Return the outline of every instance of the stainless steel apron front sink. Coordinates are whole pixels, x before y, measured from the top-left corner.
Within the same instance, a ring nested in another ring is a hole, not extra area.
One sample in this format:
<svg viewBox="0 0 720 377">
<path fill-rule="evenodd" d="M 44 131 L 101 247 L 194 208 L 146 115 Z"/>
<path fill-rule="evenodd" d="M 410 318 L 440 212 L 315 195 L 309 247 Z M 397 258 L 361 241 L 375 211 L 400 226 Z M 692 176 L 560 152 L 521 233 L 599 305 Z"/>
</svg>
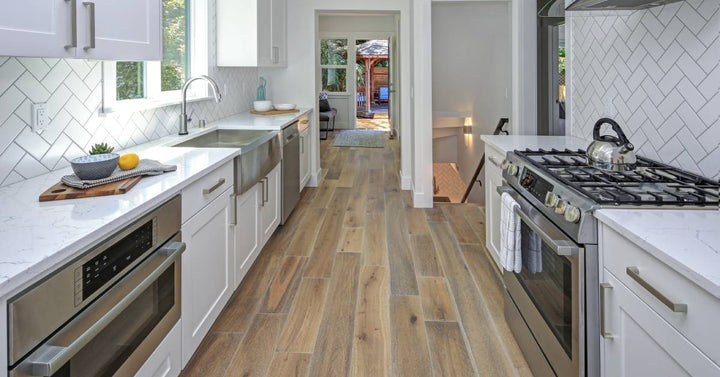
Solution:
<svg viewBox="0 0 720 377">
<path fill-rule="evenodd" d="M 172 146 L 175 147 L 214 148 L 241 148 L 241 155 L 235 158 L 234 163 L 234 190 L 236 194 L 242 194 L 251 188 L 270 172 L 282 160 L 282 131 L 252 130 L 216 130 Z"/>
</svg>

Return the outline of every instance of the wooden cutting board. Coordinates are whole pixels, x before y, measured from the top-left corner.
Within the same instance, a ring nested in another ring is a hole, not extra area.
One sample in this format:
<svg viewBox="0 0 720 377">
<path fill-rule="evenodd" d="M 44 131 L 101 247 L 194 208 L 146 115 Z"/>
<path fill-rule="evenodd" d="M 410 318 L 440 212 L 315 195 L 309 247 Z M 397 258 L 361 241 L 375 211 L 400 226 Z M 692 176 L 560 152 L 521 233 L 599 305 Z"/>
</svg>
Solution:
<svg viewBox="0 0 720 377">
<path fill-rule="evenodd" d="M 42 193 L 39 197 L 40 202 L 60 200 L 103 196 L 124 194 L 136 185 L 142 178 L 142 176 L 137 176 L 118 181 L 86 189 L 80 189 L 68 186 L 60 182 L 57 183 Z"/>
<path fill-rule="evenodd" d="M 251 114 L 258 115 L 278 115 L 296 113 L 300 111 L 299 109 L 294 109 L 292 110 L 271 110 L 263 112 L 252 110 L 250 112 Z"/>
</svg>

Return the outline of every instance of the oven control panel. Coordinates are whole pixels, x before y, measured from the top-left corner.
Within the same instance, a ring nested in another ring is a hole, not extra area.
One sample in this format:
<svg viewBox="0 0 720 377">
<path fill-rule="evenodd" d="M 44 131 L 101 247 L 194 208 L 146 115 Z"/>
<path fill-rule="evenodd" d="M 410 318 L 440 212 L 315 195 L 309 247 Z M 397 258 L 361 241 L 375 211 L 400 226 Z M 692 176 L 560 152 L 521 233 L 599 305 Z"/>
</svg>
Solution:
<svg viewBox="0 0 720 377">
<path fill-rule="evenodd" d="M 153 246 L 156 232 L 154 219 L 149 221 L 118 241 L 110 247 L 83 264 L 75 270 L 75 305 L 78 305 L 94 293 L 140 257 Z"/>
<path fill-rule="evenodd" d="M 554 188 L 553 185 L 548 182 L 541 177 L 537 175 L 529 169 L 525 168 L 523 172 L 519 181 L 520 185 L 524 188 L 535 197 L 542 203 L 544 203 L 546 198 L 547 194 L 552 192 Z"/>
</svg>

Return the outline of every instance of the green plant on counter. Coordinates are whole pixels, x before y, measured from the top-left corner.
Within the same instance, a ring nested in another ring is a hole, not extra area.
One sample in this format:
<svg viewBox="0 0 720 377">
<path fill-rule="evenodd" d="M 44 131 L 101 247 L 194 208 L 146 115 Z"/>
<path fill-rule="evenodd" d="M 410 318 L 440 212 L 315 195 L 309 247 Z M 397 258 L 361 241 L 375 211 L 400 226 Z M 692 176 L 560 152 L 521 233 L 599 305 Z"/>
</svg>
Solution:
<svg viewBox="0 0 720 377">
<path fill-rule="evenodd" d="M 99 154 L 112 153 L 114 150 L 114 148 L 107 145 L 107 143 L 99 143 L 94 145 L 93 145 L 89 152 L 90 155 L 95 155 Z"/>
</svg>

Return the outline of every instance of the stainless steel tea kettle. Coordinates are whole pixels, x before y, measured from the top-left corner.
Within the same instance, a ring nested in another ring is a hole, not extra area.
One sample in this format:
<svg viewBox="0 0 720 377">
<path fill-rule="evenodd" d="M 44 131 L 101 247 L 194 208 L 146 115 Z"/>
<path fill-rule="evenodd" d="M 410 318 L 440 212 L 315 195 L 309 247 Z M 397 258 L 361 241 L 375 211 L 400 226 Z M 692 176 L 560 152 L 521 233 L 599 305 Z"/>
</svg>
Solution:
<svg viewBox="0 0 720 377">
<path fill-rule="evenodd" d="M 601 169 L 620 172 L 634 170 L 636 165 L 636 158 L 633 145 L 627 138 L 618 123 L 611 119 L 607 118 L 601 118 L 595 124 L 593 130 L 593 140 L 587 148 L 588 163 L 593 166 Z M 617 136 L 607 135 L 600 135 L 601 126 L 605 124 L 609 124 Z"/>
</svg>

